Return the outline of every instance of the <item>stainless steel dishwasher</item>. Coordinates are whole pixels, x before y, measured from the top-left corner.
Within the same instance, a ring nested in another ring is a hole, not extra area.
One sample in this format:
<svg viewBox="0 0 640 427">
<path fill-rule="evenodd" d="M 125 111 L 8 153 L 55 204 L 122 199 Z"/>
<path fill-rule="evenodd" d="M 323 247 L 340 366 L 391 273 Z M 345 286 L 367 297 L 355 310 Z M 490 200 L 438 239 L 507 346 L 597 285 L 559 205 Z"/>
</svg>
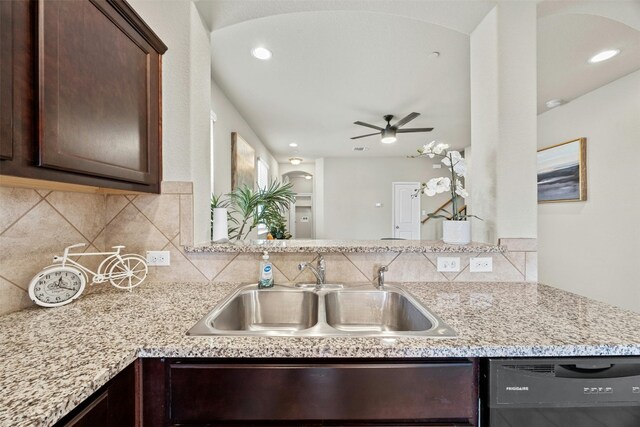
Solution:
<svg viewBox="0 0 640 427">
<path fill-rule="evenodd" d="M 483 368 L 483 386 L 482 427 L 640 427 L 640 357 L 589 357 L 578 358 L 490 359 Z"/>
</svg>

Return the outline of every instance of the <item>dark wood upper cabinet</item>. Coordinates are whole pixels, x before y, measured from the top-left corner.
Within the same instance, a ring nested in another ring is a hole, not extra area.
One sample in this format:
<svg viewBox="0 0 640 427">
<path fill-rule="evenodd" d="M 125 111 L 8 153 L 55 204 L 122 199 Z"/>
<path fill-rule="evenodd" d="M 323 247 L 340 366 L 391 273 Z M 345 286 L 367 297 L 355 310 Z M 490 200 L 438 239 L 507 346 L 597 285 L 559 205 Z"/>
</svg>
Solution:
<svg viewBox="0 0 640 427">
<path fill-rule="evenodd" d="M 13 47 L 12 64 L 13 74 L 13 106 L 2 105 L 2 158 L 9 158 L 6 153 L 13 153 L 13 161 L 1 161 L 0 168 L 2 174 L 118 189 L 148 192 L 159 192 L 161 177 L 161 55 L 168 49 L 124 0 L 40 0 L 36 1 L 16 1 L 18 12 L 13 11 Z M 13 135 L 4 135 L 6 110 L 12 110 Z M 5 53 L 5 40 L 3 36 L 2 48 Z"/>
<path fill-rule="evenodd" d="M 13 69 L 11 60 L 13 43 L 12 31 L 13 13 L 13 2 L 9 1 L 2 1 L 0 4 L 0 159 L 13 159 Z"/>
</svg>

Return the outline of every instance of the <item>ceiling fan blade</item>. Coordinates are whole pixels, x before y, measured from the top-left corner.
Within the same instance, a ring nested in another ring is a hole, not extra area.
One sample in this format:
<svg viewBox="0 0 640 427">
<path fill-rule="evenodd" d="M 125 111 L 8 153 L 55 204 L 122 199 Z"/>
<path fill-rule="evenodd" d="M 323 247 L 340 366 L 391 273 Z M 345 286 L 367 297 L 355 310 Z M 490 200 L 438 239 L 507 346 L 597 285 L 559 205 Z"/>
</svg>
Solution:
<svg viewBox="0 0 640 427">
<path fill-rule="evenodd" d="M 399 128 L 399 127 L 403 126 L 420 115 L 420 113 L 414 112 L 413 112 L 408 115 L 393 125 L 393 127 Z"/>
<path fill-rule="evenodd" d="M 354 124 L 371 128 L 381 131 L 384 129 L 381 127 L 366 123 L 359 121 L 355 121 Z"/>
<path fill-rule="evenodd" d="M 423 132 L 429 132 L 433 130 L 433 128 L 407 128 L 405 129 L 399 129 L 395 132 L 400 133 L 404 133 Z"/>
<path fill-rule="evenodd" d="M 380 135 L 380 132 L 375 132 L 377 133 L 374 133 L 363 135 L 358 136 L 350 138 L 351 139 L 353 140 L 356 139 L 372 136 L 376 135 Z"/>
</svg>

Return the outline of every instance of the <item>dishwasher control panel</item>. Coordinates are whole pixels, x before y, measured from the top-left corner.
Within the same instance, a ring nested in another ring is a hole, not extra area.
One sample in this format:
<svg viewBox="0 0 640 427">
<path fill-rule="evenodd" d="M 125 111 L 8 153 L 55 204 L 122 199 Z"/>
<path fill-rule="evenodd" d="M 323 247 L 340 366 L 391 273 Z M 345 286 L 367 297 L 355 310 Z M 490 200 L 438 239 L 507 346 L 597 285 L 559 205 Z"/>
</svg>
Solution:
<svg viewBox="0 0 640 427">
<path fill-rule="evenodd" d="M 543 404 L 547 406 L 589 406 L 597 403 L 604 404 L 614 404 L 625 403 L 631 406 L 640 406 L 640 358 L 594 358 L 542 359 L 493 359 L 489 361 L 489 405 L 508 405 L 522 406 Z"/>
</svg>

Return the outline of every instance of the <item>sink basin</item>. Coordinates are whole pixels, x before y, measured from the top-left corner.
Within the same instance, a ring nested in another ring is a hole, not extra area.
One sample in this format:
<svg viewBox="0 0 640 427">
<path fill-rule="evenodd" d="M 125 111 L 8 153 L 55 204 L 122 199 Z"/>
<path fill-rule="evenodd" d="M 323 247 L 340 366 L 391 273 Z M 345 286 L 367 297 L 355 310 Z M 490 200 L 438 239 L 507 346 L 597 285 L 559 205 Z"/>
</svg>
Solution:
<svg viewBox="0 0 640 427">
<path fill-rule="evenodd" d="M 279 333 L 287 335 L 293 332 L 303 330 L 311 327 L 317 323 L 319 295 L 313 292 L 289 289 L 257 289 L 257 285 L 254 289 L 242 289 L 236 292 L 215 309 L 204 319 L 188 332 L 192 335 L 208 335 L 218 330 L 221 335 L 240 333 Z"/>
<path fill-rule="evenodd" d="M 405 290 L 398 286 L 386 285 L 384 290 L 377 290 L 369 284 L 341 289 L 339 285 L 328 286 L 318 291 L 313 288 L 277 285 L 269 289 L 258 289 L 256 285 L 246 285 L 238 287 L 186 333 L 189 335 L 212 336 L 287 336 L 310 337 L 415 337 L 449 338 L 456 336 L 456 332 L 431 312 Z"/>
<path fill-rule="evenodd" d="M 317 317 L 318 295 L 311 292 L 297 292 L 276 290 L 267 292 L 260 290 L 250 290 L 241 293 L 229 301 L 211 321 L 211 326 L 216 329 L 223 330 L 250 331 L 295 331 L 309 328 L 317 323 Z"/>
<path fill-rule="evenodd" d="M 433 328 L 433 324 L 426 315 L 421 312 L 407 297 L 398 292 L 385 290 L 381 291 L 373 290 L 369 291 L 336 291 L 327 293 L 325 301 L 326 309 L 326 321 L 331 327 L 343 331 L 370 331 L 377 332 L 400 331 L 427 331 Z"/>
</svg>

